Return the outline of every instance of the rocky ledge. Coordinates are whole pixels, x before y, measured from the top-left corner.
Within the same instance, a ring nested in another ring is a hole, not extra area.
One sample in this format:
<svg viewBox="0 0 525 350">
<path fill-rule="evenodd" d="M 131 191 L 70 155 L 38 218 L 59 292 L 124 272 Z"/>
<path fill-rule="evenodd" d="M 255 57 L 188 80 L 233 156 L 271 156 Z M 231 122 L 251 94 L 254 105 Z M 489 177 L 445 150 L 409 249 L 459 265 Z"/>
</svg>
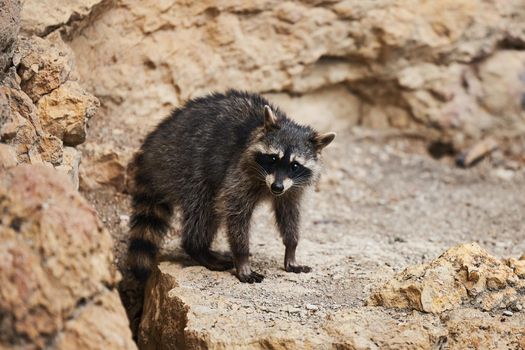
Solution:
<svg viewBox="0 0 525 350">
<path fill-rule="evenodd" d="M 239 285 L 234 276 L 203 271 L 202 267 L 187 267 L 172 263 L 162 263 L 159 271 L 149 283 L 140 333 L 140 344 L 142 349 L 171 349 L 178 348 L 201 349 L 331 349 L 335 347 L 354 349 L 394 348 L 399 349 L 414 348 L 425 349 L 447 345 L 452 349 L 463 349 L 483 345 L 489 349 L 516 348 L 525 346 L 525 315 L 522 311 L 525 300 L 524 260 L 499 261 L 474 243 L 453 247 L 431 263 L 408 267 L 371 295 L 368 305 L 350 309 L 347 304 L 337 305 L 336 295 L 317 296 L 318 276 L 300 275 L 272 274 L 273 280 L 267 280 L 261 285 Z M 401 311 L 385 310 L 374 305 L 401 309 Z M 309 303 L 300 302 L 306 299 L 318 299 Z M 218 289 L 222 289 L 222 295 L 215 294 Z M 201 280 L 207 275 L 207 281 Z"/>
</svg>

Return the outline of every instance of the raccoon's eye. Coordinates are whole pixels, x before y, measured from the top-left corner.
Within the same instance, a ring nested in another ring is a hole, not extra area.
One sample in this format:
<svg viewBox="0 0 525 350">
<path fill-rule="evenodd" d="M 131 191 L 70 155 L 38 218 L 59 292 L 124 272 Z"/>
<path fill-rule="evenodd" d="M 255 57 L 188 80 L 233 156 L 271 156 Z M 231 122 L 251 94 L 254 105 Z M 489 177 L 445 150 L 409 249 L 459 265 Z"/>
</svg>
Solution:
<svg viewBox="0 0 525 350">
<path fill-rule="evenodd" d="M 277 162 L 277 156 L 275 155 L 271 155 L 270 158 L 271 162 L 273 163 Z"/>
<path fill-rule="evenodd" d="M 295 162 L 292 162 L 291 166 L 291 170 L 294 172 L 298 171 L 300 167 L 299 163 Z"/>
</svg>

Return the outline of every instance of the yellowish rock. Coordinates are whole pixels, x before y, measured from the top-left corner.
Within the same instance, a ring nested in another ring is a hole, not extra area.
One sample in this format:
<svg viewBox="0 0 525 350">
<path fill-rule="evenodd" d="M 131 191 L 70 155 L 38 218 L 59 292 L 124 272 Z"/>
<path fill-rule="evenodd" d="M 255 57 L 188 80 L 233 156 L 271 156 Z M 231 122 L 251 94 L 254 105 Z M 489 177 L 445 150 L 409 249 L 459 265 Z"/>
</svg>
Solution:
<svg viewBox="0 0 525 350">
<path fill-rule="evenodd" d="M 94 115 L 99 105 L 98 99 L 86 92 L 80 86 L 77 82 L 72 81 L 68 81 L 59 87 L 43 97 L 39 100 L 37 105 L 40 121 L 44 130 L 57 137 L 63 141 L 65 145 L 73 146 L 84 142 L 86 137 L 86 128 L 88 119 Z"/>
<path fill-rule="evenodd" d="M 6 144 L 1 144 L 0 142 L 0 169 L 3 169 L 11 167 L 17 165 L 16 153 L 12 147 Z"/>
<path fill-rule="evenodd" d="M 470 300 L 486 311 L 508 306 L 520 298 L 516 290 L 521 285 L 515 272 L 501 261 L 490 255 L 477 244 L 473 243 L 456 246 L 450 249 L 436 259 L 426 264 L 410 266 L 375 291 L 368 300 L 368 305 L 379 305 L 391 308 L 413 309 L 436 314 L 459 307 L 462 303 Z"/>
</svg>

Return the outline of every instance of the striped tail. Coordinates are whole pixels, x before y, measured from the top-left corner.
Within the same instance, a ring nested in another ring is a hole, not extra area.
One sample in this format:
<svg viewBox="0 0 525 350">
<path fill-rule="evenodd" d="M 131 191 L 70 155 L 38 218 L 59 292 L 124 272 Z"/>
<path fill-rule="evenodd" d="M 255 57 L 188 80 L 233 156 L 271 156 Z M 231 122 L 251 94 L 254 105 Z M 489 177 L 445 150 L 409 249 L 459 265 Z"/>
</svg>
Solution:
<svg viewBox="0 0 525 350">
<path fill-rule="evenodd" d="M 157 265 L 157 256 L 162 239 L 169 228 L 173 210 L 173 206 L 161 196 L 150 191 L 148 177 L 140 173 L 140 164 L 142 160 L 142 154 L 137 154 L 132 164 L 135 168 L 134 175 L 133 212 L 130 222 L 130 241 L 128 249 L 128 266 L 135 277 L 144 282 L 150 275 Z"/>
<path fill-rule="evenodd" d="M 156 197 L 142 193 L 133 195 L 133 203 L 134 211 L 130 221 L 130 240 L 128 254 L 128 263 L 133 274 L 136 278 L 142 281 L 146 280 L 157 265 L 157 256 L 160 245 L 165 234 L 168 230 L 172 213 L 172 207 Z"/>
</svg>

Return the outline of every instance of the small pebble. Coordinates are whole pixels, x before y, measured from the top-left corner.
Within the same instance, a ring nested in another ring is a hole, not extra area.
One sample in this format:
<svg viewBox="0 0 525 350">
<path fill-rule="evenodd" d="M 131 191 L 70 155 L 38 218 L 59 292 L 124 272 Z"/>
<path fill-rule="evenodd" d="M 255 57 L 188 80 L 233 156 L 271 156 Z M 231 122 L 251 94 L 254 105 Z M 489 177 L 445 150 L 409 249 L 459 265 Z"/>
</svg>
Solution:
<svg viewBox="0 0 525 350">
<path fill-rule="evenodd" d="M 316 305 L 312 304 L 306 304 L 306 306 L 305 306 L 307 310 L 311 310 L 313 311 L 318 310 L 318 307 Z"/>
<path fill-rule="evenodd" d="M 513 314 L 513 312 L 508 310 L 505 310 L 503 313 L 503 315 L 508 316 L 512 316 Z"/>
</svg>

